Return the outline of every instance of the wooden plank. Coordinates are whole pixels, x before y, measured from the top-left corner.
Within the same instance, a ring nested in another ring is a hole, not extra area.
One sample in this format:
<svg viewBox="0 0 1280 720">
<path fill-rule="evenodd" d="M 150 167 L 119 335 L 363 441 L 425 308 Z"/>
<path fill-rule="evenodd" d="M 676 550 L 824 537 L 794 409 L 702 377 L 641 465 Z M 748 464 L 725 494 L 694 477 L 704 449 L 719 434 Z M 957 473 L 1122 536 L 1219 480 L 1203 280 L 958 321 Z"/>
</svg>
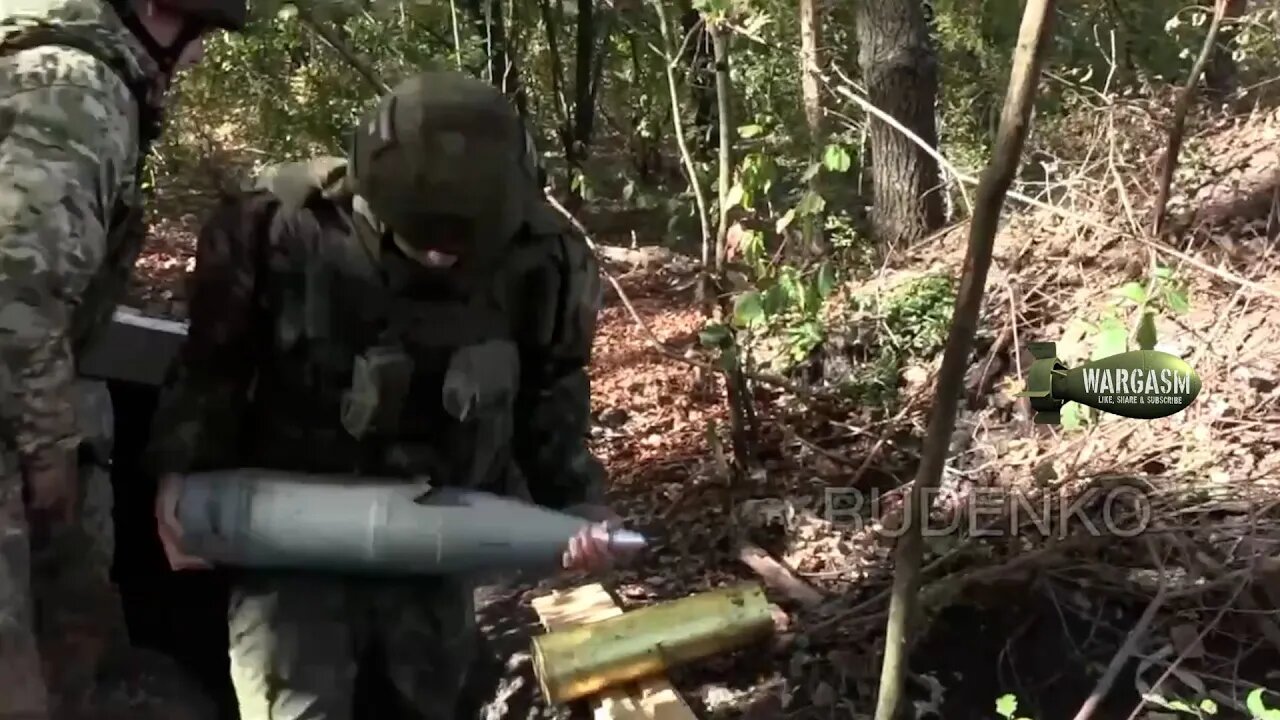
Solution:
<svg viewBox="0 0 1280 720">
<path fill-rule="evenodd" d="M 664 675 L 657 675 L 625 686 L 606 689 L 588 699 L 594 720 L 695 720 L 696 716 Z M 546 629 L 553 633 L 579 624 L 599 621 L 620 615 L 624 612 L 600 584 L 591 584 L 568 591 L 560 591 L 533 600 L 532 606 Z"/>
<path fill-rule="evenodd" d="M 739 559 L 756 573 L 769 586 L 785 594 L 806 607 L 812 607 L 822 602 L 826 597 L 816 588 L 797 577 L 792 570 L 759 547 L 749 542 L 744 542 L 739 548 Z"/>
</svg>

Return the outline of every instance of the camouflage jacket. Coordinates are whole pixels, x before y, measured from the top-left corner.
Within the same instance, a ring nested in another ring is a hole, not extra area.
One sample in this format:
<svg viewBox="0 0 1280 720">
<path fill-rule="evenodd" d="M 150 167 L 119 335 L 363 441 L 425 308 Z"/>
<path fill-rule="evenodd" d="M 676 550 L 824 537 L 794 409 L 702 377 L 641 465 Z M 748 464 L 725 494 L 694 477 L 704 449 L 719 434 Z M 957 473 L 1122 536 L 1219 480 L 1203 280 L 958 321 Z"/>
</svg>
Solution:
<svg viewBox="0 0 1280 720">
<path fill-rule="evenodd" d="M 2 5 L 9 15 L 0 19 L 0 168 L 0 374 L 4 379 L 0 408 L 0 438 L 28 458 L 53 449 L 73 449 L 79 442 L 74 420 L 72 388 L 76 354 L 109 318 L 120 297 L 143 240 L 139 171 L 160 120 L 150 93 L 158 69 L 108 5 L 97 0 L 11 0 Z"/>
<path fill-rule="evenodd" d="M 597 265 L 585 244 L 565 231 L 551 214 L 522 227 L 502 265 L 480 291 L 448 295 L 421 274 L 426 270 L 405 258 L 392 242 L 362 234 L 354 223 L 359 201 L 345 192 L 343 160 L 330 159 L 284 166 L 254 191 L 225 202 L 201 230 L 190 294 L 188 337 L 163 391 L 148 456 L 157 475 L 242 465 L 327 474 L 428 475 L 432 481 L 518 495 L 552 507 L 601 501 L 602 468 L 586 447 L 590 398 L 587 372 L 601 292 Z"/>
</svg>

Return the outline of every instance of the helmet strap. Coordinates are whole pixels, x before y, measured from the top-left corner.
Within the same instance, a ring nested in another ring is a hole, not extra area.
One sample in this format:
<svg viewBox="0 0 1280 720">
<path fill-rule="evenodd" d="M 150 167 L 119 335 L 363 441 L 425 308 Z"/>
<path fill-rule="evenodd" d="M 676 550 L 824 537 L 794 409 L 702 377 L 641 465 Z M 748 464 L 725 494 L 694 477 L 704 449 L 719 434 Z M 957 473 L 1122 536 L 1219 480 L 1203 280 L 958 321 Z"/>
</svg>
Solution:
<svg viewBox="0 0 1280 720">
<path fill-rule="evenodd" d="M 161 72 L 166 76 L 171 75 L 182 52 L 188 44 L 200 36 L 204 29 L 203 24 L 189 19 L 184 20 L 182 29 L 175 41 L 167 47 L 159 43 L 142 22 L 140 17 L 130 0 L 113 0 L 112 4 L 116 9 L 123 23 L 139 41 L 147 52 L 157 64 Z"/>
</svg>

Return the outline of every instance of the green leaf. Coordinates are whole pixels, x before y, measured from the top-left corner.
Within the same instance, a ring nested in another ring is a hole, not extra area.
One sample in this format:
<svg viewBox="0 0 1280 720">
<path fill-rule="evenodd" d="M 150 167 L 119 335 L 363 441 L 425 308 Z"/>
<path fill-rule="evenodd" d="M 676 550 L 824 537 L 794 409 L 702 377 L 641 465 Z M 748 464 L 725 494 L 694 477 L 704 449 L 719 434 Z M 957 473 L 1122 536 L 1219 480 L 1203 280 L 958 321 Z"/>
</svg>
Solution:
<svg viewBox="0 0 1280 720">
<path fill-rule="evenodd" d="M 760 293 L 756 291 L 749 291 L 740 295 L 735 299 L 734 308 L 734 322 L 741 327 L 749 327 L 763 321 L 765 315 Z"/>
<path fill-rule="evenodd" d="M 742 202 L 744 195 L 744 190 L 742 185 L 738 184 L 729 189 L 726 199 L 726 209 L 730 209 L 738 205 Z"/>
<path fill-rule="evenodd" d="M 1216 715 L 1218 711 L 1218 705 L 1211 699 L 1205 698 L 1199 704 L 1199 708 L 1204 714 L 1211 715 Z"/>
<path fill-rule="evenodd" d="M 1012 720 L 1018 704 L 1016 698 L 1013 694 L 1006 694 L 996 699 L 996 712 L 1003 717 L 1008 718 Z"/>
<path fill-rule="evenodd" d="M 797 303 L 803 300 L 803 289 L 794 269 L 790 267 L 786 267 L 780 275 L 778 280 L 779 284 L 786 293 L 789 302 Z"/>
<path fill-rule="evenodd" d="M 729 337 L 729 329 L 723 325 L 718 323 L 713 323 L 704 328 L 699 334 L 699 339 L 701 344 L 706 347 L 716 347 Z"/>
<path fill-rule="evenodd" d="M 1263 700 L 1264 689 L 1260 687 L 1251 691 L 1246 698 L 1246 706 L 1253 720 L 1260 720 L 1267 717 L 1269 710 Z"/>
<path fill-rule="evenodd" d="M 1128 282 L 1117 291 L 1121 296 L 1139 305 L 1145 303 L 1147 299 L 1147 293 L 1142 284 L 1135 282 Z"/>
<path fill-rule="evenodd" d="M 849 153 L 841 146 L 833 144 L 827 146 L 824 151 L 823 163 L 828 170 L 835 173 L 844 173 L 851 167 L 851 159 Z"/>
<path fill-rule="evenodd" d="M 704 14 L 714 14 L 721 9 L 724 4 L 721 0 L 693 0 L 692 7 Z"/>
<path fill-rule="evenodd" d="M 836 287 L 836 280 L 834 268 L 830 262 L 824 261 L 819 270 L 817 281 L 817 290 L 820 298 L 825 299 L 829 297 Z"/>
<path fill-rule="evenodd" d="M 822 164 L 815 162 L 809 165 L 802 177 L 802 182 L 808 182 L 818 175 L 822 168 Z"/>
<path fill-rule="evenodd" d="M 1153 273 L 1156 278 L 1162 280 L 1168 280 L 1173 277 L 1173 273 L 1172 269 L 1166 266 L 1157 266 Z"/>
<path fill-rule="evenodd" d="M 789 225 L 794 221 L 796 214 L 795 207 L 787 211 L 777 222 L 775 228 L 776 232 L 780 234 L 784 232 Z"/>
<path fill-rule="evenodd" d="M 772 18 L 766 13 L 759 13 L 750 19 L 747 23 L 744 29 L 744 34 L 749 36 L 758 33 L 763 27 L 771 22 Z"/>
<path fill-rule="evenodd" d="M 1064 406 L 1060 412 L 1060 416 L 1061 426 L 1066 430 L 1070 431 L 1078 429 L 1082 427 L 1087 423 L 1089 408 L 1082 406 L 1077 403 L 1072 402 Z"/>
<path fill-rule="evenodd" d="M 1172 700 L 1163 704 L 1168 708 L 1177 711 L 1185 712 L 1191 714 L 1196 714 L 1195 710 L 1187 704 L 1179 700 Z"/>
<path fill-rule="evenodd" d="M 762 134 L 764 130 L 762 126 L 755 124 L 740 126 L 738 129 L 739 136 L 745 139 L 748 139 L 756 137 Z"/>
<path fill-rule="evenodd" d="M 820 195 L 811 191 L 807 191 L 796 208 L 796 212 L 801 216 L 815 215 L 822 212 L 825 207 L 825 199 Z"/>
<path fill-rule="evenodd" d="M 1166 288 L 1164 292 L 1164 298 L 1166 303 L 1173 312 L 1180 315 L 1185 314 L 1190 311 L 1189 302 L 1185 292 L 1177 290 Z"/>
<path fill-rule="evenodd" d="M 1113 318 L 1109 318 L 1101 323 L 1100 331 L 1090 360 L 1097 360 L 1126 352 L 1127 346 L 1128 331 L 1119 321 Z"/>
<path fill-rule="evenodd" d="M 744 254 L 750 258 L 757 258 L 764 252 L 764 242 L 763 233 L 753 230 L 747 230 L 742 235 L 740 242 L 740 246 Z"/>
<path fill-rule="evenodd" d="M 786 308 L 790 300 L 787 290 L 782 284 L 774 284 L 765 291 L 763 299 L 763 305 L 767 314 L 775 314 L 780 312 Z"/>
</svg>

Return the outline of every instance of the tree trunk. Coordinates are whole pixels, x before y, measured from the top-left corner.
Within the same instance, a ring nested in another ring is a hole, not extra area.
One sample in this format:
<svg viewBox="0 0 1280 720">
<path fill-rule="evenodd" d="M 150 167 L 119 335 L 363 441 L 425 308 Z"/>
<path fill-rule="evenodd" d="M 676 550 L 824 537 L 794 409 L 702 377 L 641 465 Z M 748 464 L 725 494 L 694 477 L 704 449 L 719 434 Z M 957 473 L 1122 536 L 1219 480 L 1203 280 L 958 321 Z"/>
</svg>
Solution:
<svg viewBox="0 0 1280 720">
<path fill-rule="evenodd" d="M 1205 84 L 1210 97 L 1222 98 L 1234 91 L 1237 87 L 1237 67 L 1231 53 L 1231 47 L 1237 33 L 1234 23 L 1243 14 L 1246 4 L 1245 0 L 1226 0 L 1224 12 L 1224 23 L 1220 29 L 1218 37 L 1204 74 Z M 1204 5 L 1212 7 L 1214 3 L 1205 0 Z"/>
<path fill-rule="evenodd" d="M 714 51 L 718 131 L 718 184 L 719 206 L 714 272 L 718 276 L 723 273 L 727 255 L 727 242 L 729 227 L 729 208 L 727 204 L 728 196 L 733 183 L 733 171 L 734 167 L 731 86 L 729 51 L 729 36 L 722 28 L 710 28 Z"/>
<path fill-rule="evenodd" d="M 593 65 L 595 32 L 594 0 L 577 0 L 576 38 L 575 45 L 575 69 L 573 111 L 569 140 L 572 147 L 574 163 L 579 169 L 586 157 L 588 140 L 594 121 Z"/>
<path fill-rule="evenodd" d="M 800 65 L 800 79 L 808 136 L 811 162 L 820 162 L 826 139 L 821 93 L 821 73 L 826 64 L 823 51 L 822 12 L 817 0 L 799 0 L 799 18 L 801 38 Z M 824 223 L 822 214 L 807 214 L 803 220 L 804 251 L 809 254 L 819 256 L 825 253 Z M 810 191 L 822 195 L 821 173 L 815 173 L 809 181 Z"/>
<path fill-rule="evenodd" d="M 718 307 L 721 322 L 728 323 L 732 320 L 732 300 L 723 287 L 729 225 L 728 195 L 732 185 L 734 161 L 733 146 L 734 134 L 732 114 L 729 36 L 725 29 L 708 23 L 708 33 L 712 41 L 714 57 L 718 150 L 718 221 L 713 271 L 714 285 Z M 754 415 L 750 391 L 743 370 L 741 352 L 735 341 L 722 358 L 726 372 L 726 399 L 729 405 L 731 421 L 731 438 L 736 471 L 743 474 L 751 464 L 754 441 L 753 435 Z"/>
<path fill-rule="evenodd" d="M 683 10 L 681 19 L 682 35 L 676 39 L 677 48 L 687 67 L 686 82 L 694 108 L 694 130 L 692 151 L 699 160 L 708 161 L 713 158 L 718 143 L 714 117 L 716 98 L 714 70 L 714 52 L 712 40 L 703 17 L 698 11 L 690 7 Z"/>
<path fill-rule="evenodd" d="M 633 164 L 641 184 L 648 187 L 652 187 L 661 165 L 660 143 L 645 136 L 639 129 L 651 113 L 651 109 L 642 102 L 634 102 L 630 109 L 631 130 L 627 141 Z M 635 88 L 649 87 L 636 32 L 633 27 L 625 30 L 632 73 L 632 82 Z"/>
<path fill-rule="evenodd" d="M 1184 139 L 1185 123 L 1197 87 L 1214 51 L 1224 18 L 1228 8 L 1229 0 L 1216 0 L 1212 17 L 1204 44 L 1191 70 L 1188 78 L 1175 104 L 1173 121 L 1169 129 L 1168 144 L 1160 165 L 1160 173 L 1157 183 L 1157 192 L 1152 211 L 1151 235 L 1158 238 L 1164 230 L 1165 216 L 1173 175 L 1176 168 L 1181 147 Z"/>
<path fill-rule="evenodd" d="M 593 0 L 578 0 L 578 12 L 574 107 L 572 138 L 575 148 L 575 156 L 579 165 L 588 157 L 596 120 L 596 103 L 601 85 L 603 70 L 607 57 L 614 16 L 607 11 L 603 18 L 595 13 Z"/>
<path fill-rule="evenodd" d="M 487 16 L 474 18 L 477 23 L 477 29 L 483 31 L 487 41 L 490 81 L 513 99 L 522 118 L 528 118 L 528 108 L 527 95 L 516 60 L 516 55 L 511 46 L 502 10 L 502 0 L 489 0 Z M 468 7 L 474 6 L 478 10 L 479 0 L 469 0 Z"/>
<path fill-rule="evenodd" d="M 935 102 L 938 94 L 938 67 L 919 0 L 864 0 L 856 4 L 856 26 L 859 48 L 859 62 L 870 101 L 931 145 L 936 146 Z M 937 161 L 885 122 L 871 118 L 869 131 L 873 188 L 872 231 L 876 241 L 882 245 L 915 240 L 943 225 L 943 193 Z"/>
<path fill-rule="evenodd" d="M 548 43 L 548 52 L 551 62 L 552 90 L 559 112 L 558 128 L 567 168 L 571 178 L 576 175 L 580 176 L 587 156 L 594 127 L 595 109 L 611 25 L 606 22 L 599 48 L 596 47 L 596 27 L 593 0 L 578 0 L 574 78 L 571 98 L 566 85 L 563 59 L 559 42 L 559 13 L 554 13 L 549 0 L 540 0 L 539 4 Z M 565 204 L 572 213 L 581 206 L 583 194 L 581 187 L 571 182 L 568 197 Z"/>
<path fill-rule="evenodd" d="M 925 451 L 903 510 L 904 530 L 895 549 L 894 581 L 885 635 L 885 648 L 875 720 L 895 720 L 906 715 L 902 699 L 903 682 L 916 619 L 919 615 L 920 565 L 923 552 L 923 529 L 930 515 L 930 504 L 944 469 L 982 301 L 1001 209 L 1020 162 L 1042 63 L 1050 41 L 1054 0 L 1027 0 L 992 158 L 981 177 L 969 230 L 968 247 L 962 270 L 953 318 L 937 381 L 936 396 L 924 443 Z"/>
</svg>

